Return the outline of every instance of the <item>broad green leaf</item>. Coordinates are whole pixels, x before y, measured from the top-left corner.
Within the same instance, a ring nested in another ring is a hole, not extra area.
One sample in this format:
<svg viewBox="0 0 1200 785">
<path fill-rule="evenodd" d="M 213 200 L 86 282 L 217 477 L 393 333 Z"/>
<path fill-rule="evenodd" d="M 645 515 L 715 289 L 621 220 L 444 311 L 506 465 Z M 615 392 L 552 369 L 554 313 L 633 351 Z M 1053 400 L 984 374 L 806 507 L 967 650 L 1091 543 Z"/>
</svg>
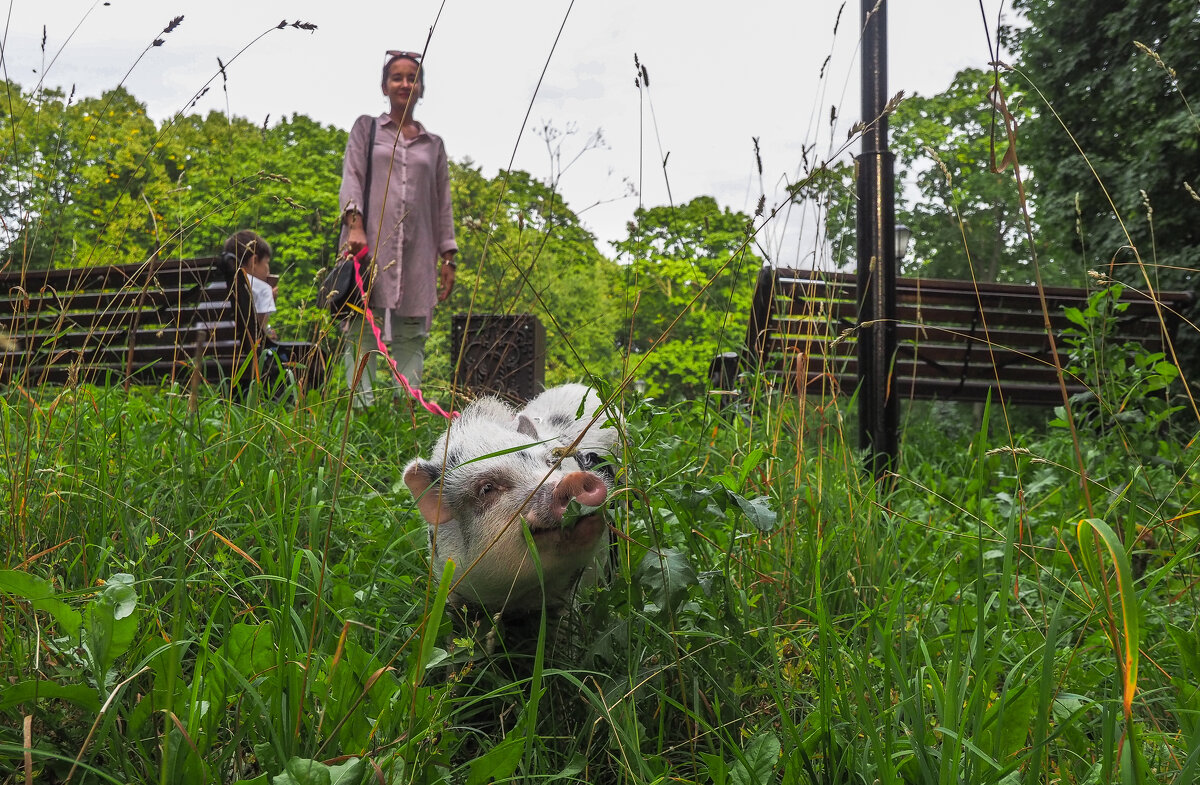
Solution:
<svg viewBox="0 0 1200 785">
<path fill-rule="evenodd" d="M 980 744 L 1001 766 L 1005 765 L 1009 757 L 1026 747 L 1026 741 L 1033 718 L 1037 694 L 1028 683 L 1021 683 L 1010 689 L 987 709 L 984 720 L 984 732 Z"/>
<path fill-rule="evenodd" d="M 1064 316 L 1073 323 L 1085 328 L 1088 326 L 1088 322 L 1079 308 L 1073 307 L 1068 307 L 1064 309 Z"/>
<path fill-rule="evenodd" d="M 756 785 L 772 782 L 781 747 L 778 737 L 771 730 L 763 730 L 750 739 L 744 751 L 744 759 L 737 760 L 728 772 L 731 785 Z"/>
<path fill-rule="evenodd" d="M 728 781 L 729 771 L 729 767 L 722 757 L 716 754 L 704 753 L 698 753 L 704 764 L 706 772 L 713 785 L 725 785 Z"/>
<path fill-rule="evenodd" d="M 526 736 L 523 730 L 518 730 L 488 751 L 471 762 L 467 778 L 467 785 L 484 785 L 490 782 L 509 778 L 519 764 L 524 753 Z"/>
<path fill-rule="evenodd" d="M 287 762 L 282 773 L 271 778 L 272 785 L 354 785 L 361 782 L 366 768 L 362 759 L 352 758 L 340 764 L 330 766 L 319 761 L 294 757 Z"/>
<path fill-rule="evenodd" d="M 247 679 L 252 679 L 276 665 L 276 647 L 272 623 L 268 621 L 259 624 L 233 623 L 217 652 L 225 662 Z"/>
<path fill-rule="evenodd" d="M 136 608 L 138 598 L 134 586 L 135 580 L 132 575 L 125 573 L 118 573 L 113 575 L 106 581 L 104 593 L 113 604 L 114 619 L 120 620 L 130 616 Z"/>
<path fill-rule="evenodd" d="M 95 690 L 81 685 L 64 685 L 46 680 L 30 680 L 5 687 L 0 693 L 0 710 L 40 700 L 53 699 L 67 701 L 93 713 L 99 712 L 100 703 Z"/>
<path fill-rule="evenodd" d="M 1168 625 L 1167 631 L 1175 645 L 1184 666 L 1184 670 L 1196 676 L 1200 676 L 1200 643 L 1197 639 L 1196 635 L 1173 625 Z"/>
<path fill-rule="evenodd" d="M 55 593 L 49 581 L 22 571 L 10 570 L 0 570 L 0 591 L 29 601 L 33 609 L 47 612 L 57 623 L 64 633 L 71 637 L 75 637 L 79 631 L 82 619 L 81 614 L 62 601 L 55 598 Z"/>
<path fill-rule="evenodd" d="M 367 769 L 363 760 L 358 758 L 352 758 L 342 763 L 329 767 L 330 777 L 330 785 L 352 785 L 359 782 L 363 779 L 363 774 Z"/>
<path fill-rule="evenodd" d="M 1159 362 L 1154 365 L 1154 371 L 1160 375 L 1172 380 L 1179 376 L 1179 368 L 1172 363 L 1163 361 L 1164 362 Z"/>
<path fill-rule="evenodd" d="M 669 548 L 664 548 L 657 551 L 649 551 L 643 558 L 638 569 L 637 577 L 642 586 L 648 590 L 651 601 L 662 609 L 674 609 L 686 596 L 688 587 L 697 583 L 697 577 L 684 552 Z"/>
<path fill-rule="evenodd" d="M 215 706 L 226 706 L 245 695 L 245 685 L 257 682 L 263 674 L 275 674 L 277 655 L 273 624 L 269 621 L 258 624 L 251 624 L 240 622 L 232 624 L 212 656 L 211 661 L 216 667 L 207 668 L 200 683 L 201 696 Z"/>
<path fill-rule="evenodd" d="M 396 693 L 399 683 L 393 670 L 363 647 L 352 637 L 346 637 L 341 653 L 336 663 L 330 658 L 326 667 L 329 679 L 314 681 L 314 694 L 321 701 L 327 727 L 339 727 L 337 738 L 344 749 L 354 749 L 361 739 L 368 738 L 377 719 L 387 712 L 391 697 Z"/>
<path fill-rule="evenodd" d="M 768 497 L 758 497 L 751 500 L 731 491 L 726 491 L 727 495 L 746 516 L 757 529 L 764 532 L 770 532 L 775 528 L 777 521 L 777 516 L 770 506 Z"/>
<path fill-rule="evenodd" d="M 596 506 L 582 505 L 575 499 L 571 499 L 568 503 L 562 517 L 561 527 L 565 529 L 573 528 L 581 518 L 594 514 L 598 511 L 603 512 L 604 506 Z"/>
<path fill-rule="evenodd" d="M 280 774 L 273 777 L 271 781 L 273 785 L 332 785 L 332 781 L 329 767 L 319 761 L 297 757 L 293 757 L 285 765 L 284 771 Z"/>
<path fill-rule="evenodd" d="M 132 576 L 121 573 L 112 576 L 112 582 L 106 584 L 102 592 L 86 606 L 83 616 L 83 631 L 81 643 L 89 653 L 97 686 L 102 689 L 108 680 L 108 671 L 116 660 L 129 649 L 137 630 L 136 618 L 132 615 L 137 599 L 133 586 Z"/>
<path fill-rule="evenodd" d="M 746 481 L 750 474 L 762 461 L 766 455 L 765 451 L 760 448 L 754 448 L 744 459 L 739 474 L 739 489 L 744 487 Z"/>
<path fill-rule="evenodd" d="M 125 573 L 115 573 L 105 581 L 99 597 L 112 606 L 114 618 L 120 619 L 125 618 L 132 614 L 136 607 L 137 601 L 137 594 L 134 588 L 135 580 L 132 575 Z"/>
<path fill-rule="evenodd" d="M 1123 544 L 1115 532 L 1102 520 L 1094 518 L 1081 519 L 1077 527 L 1077 537 L 1080 543 L 1082 559 L 1097 591 L 1103 591 L 1105 585 L 1101 578 L 1101 567 L 1097 558 L 1096 534 L 1100 538 L 1114 564 L 1121 611 L 1123 671 L 1125 676 L 1123 695 L 1124 710 L 1127 718 L 1132 717 L 1132 702 L 1136 689 L 1139 648 L 1139 624 L 1136 599 L 1129 560 Z"/>
<path fill-rule="evenodd" d="M 557 779 L 575 778 L 586 768 L 587 762 L 586 758 L 580 753 L 576 753 L 562 770 L 556 775 Z"/>
</svg>

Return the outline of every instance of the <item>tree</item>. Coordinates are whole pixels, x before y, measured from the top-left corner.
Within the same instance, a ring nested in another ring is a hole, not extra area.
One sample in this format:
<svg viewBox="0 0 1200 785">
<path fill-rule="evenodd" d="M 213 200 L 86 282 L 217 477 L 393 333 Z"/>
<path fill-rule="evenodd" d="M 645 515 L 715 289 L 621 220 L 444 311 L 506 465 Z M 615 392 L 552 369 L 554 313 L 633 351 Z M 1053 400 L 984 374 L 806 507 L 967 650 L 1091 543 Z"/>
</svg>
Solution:
<svg viewBox="0 0 1200 785">
<path fill-rule="evenodd" d="M 1024 283 L 1035 281 L 1030 244 L 1017 183 L 1012 167 L 996 172 L 992 161 L 1001 162 L 1009 146 L 1003 119 L 990 98 L 995 82 L 992 73 L 968 68 L 958 73 L 947 90 L 928 98 L 916 94 L 900 103 L 890 121 L 898 165 L 897 220 L 913 230 L 914 247 L 902 266 L 903 274 Z M 1042 262 L 1043 283 L 1082 283 L 1082 271 L 1073 272 L 1050 262 L 1044 242 L 1034 246 Z M 1030 117 L 1020 94 L 1006 94 L 1006 104 L 1019 128 Z M 1036 191 L 1031 170 L 1021 168 L 1031 215 Z M 911 183 L 919 197 L 914 199 L 904 183 Z"/>
<path fill-rule="evenodd" d="M 450 301 L 435 311 L 435 327 L 426 369 L 429 378 L 451 380 L 453 358 L 441 345 L 449 334 L 452 313 L 534 313 L 546 328 L 546 383 L 551 384 L 582 379 L 591 374 L 606 380 L 617 377 L 619 369 L 615 336 L 619 317 L 616 295 L 618 274 L 615 264 L 597 251 L 594 237 L 584 229 L 556 192 L 523 171 L 502 172 L 490 180 L 469 162 L 450 164 L 451 185 L 459 245 L 457 282 Z"/>
<path fill-rule="evenodd" d="M 626 239 L 615 244 L 622 258 L 629 326 L 621 341 L 628 343 L 630 365 L 641 367 L 636 373 L 646 381 L 649 394 L 657 396 L 695 396 L 706 387 L 709 364 L 717 352 L 742 342 L 748 317 L 751 294 L 761 260 L 748 249 L 749 218 L 743 213 L 722 209 L 712 197 L 703 196 L 677 207 L 638 208 Z"/>
<path fill-rule="evenodd" d="M 145 115 L 145 107 L 123 88 L 76 102 L 53 90 L 28 95 L 9 82 L 7 108 L 0 115 L 8 150 L 0 161 L 0 214 L 3 218 L 6 264 L 29 267 L 70 266 L 140 262 L 151 257 L 206 256 L 217 253 L 228 235 L 241 228 L 253 228 L 273 243 L 277 269 L 288 271 L 287 285 L 280 288 L 280 324 L 298 325 L 316 315 L 296 307 L 313 299 L 315 274 L 333 260 L 337 239 L 337 197 L 346 132 L 297 115 L 270 126 L 216 112 L 171 117 L 158 126 Z"/>
<path fill-rule="evenodd" d="M 914 95 L 900 102 L 889 119 L 891 147 L 896 157 L 896 218 L 913 231 L 913 247 L 899 265 L 902 275 L 1026 283 L 1034 280 L 1031 249 L 1013 168 L 993 172 L 993 160 L 1002 161 L 1009 145 L 1003 119 L 989 98 L 995 82 L 992 73 L 968 68 L 958 73 L 947 90 L 930 97 Z M 825 214 L 826 237 L 832 241 L 840 267 L 849 267 L 855 259 L 855 166 L 837 160 L 823 168 L 798 189 L 798 198 L 815 198 Z M 1082 282 L 1082 271 L 1072 271 L 1052 262 L 1034 224 L 1035 249 L 1041 261 L 1044 283 Z M 1021 95 L 1006 94 L 1006 104 L 1019 128 L 1030 116 Z M 1036 189 L 1031 187 L 1033 173 L 1022 165 L 1030 216 L 1036 219 Z"/>
<path fill-rule="evenodd" d="M 77 103 L 52 89 L 26 96 L 15 83 L 5 84 L 11 110 L 3 115 L 5 140 L 10 144 L 4 159 L 4 205 L 0 210 L 6 218 L 6 262 L 34 267 L 82 265 L 139 261 L 153 245 L 155 219 L 151 202 L 160 198 L 167 186 L 164 171 L 165 160 L 154 123 L 145 114 L 145 107 L 123 88 L 111 89 L 98 98 L 86 98 Z"/>
<path fill-rule="evenodd" d="M 79 265 L 143 261 L 157 244 L 157 221 L 161 216 L 154 208 L 155 203 L 165 198 L 170 185 L 166 173 L 166 149 L 159 143 L 156 125 L 145 113 L 145 107 L 122 87 L 103 93 L 98 99 L 85 98 L 67 114 L 78 119 L 69 126 L 68 133 L 76 136 L 74 147 L 78 152 L 70 171 L 66 173 L 77 218 L 70 224 L 73 245 L 82 251 L 77 257 Z"/>
<path fill-rule="evenodd" d="M 4 257 L 0 267 L 14 264 L 44 266 L 53 253 L 55 241 L 51 227 L 60 224 L 69 193 L 67 179 L 59 174 L 70 169 L 73 151 L 68 144 L 66 109 L 68 100 L 60 91 L 47 90 L 35 95 L 25 94 L 16 83 L 4 82 L 4 99 L 0 107 L 0 135 L 4 139 L 3 154 L 0 158 L 0 214 Z"/>
<path fill-rule="evenodd" d="M 255 230 L 269 240 L 274 252 L 273 271 L 286 273 L 286 285 L 280 285 L 280 322 L 298 324 L 305 315 L 295 306 L 313 300 L 318 272 L 329 266 L 335 256 L 340 222 L 337 201 L 346 132 L 331 126 L 323 126 L 302 115 L 294 115 L 271 126 L 254 124 L 245 119 L 212 112 L 205 116 L 174 117 L 169 131 L 179 146 L 180 164 L 172 172 L 174 203 L 167 205 L 174 241 L 164 244 L 164 253 L 197 256 L 215 253 L 228 235 L 244 227 Z"/>
<path fill-rule="evenodd" d="M 1031 96 L 1038 92 L 1044 104 L 1021 131 L 1021 153 L 1039 174 L 1039 218 L 1046 240 L 1077 255 L 1084 263 L 1144 289 L 1143 263 L 1151 280 L 1163 288 L 1195 288 L 1195 268 L 1200 251 L 1200 122 L 1188 102 L 1200 98 L 1200 25 L 1194 0 L 1099 0 L 1089 3 L 1064 3 L 1047 0 L 1016 0 L 1013 6 L 1022 11 L 1029 26 L 1006 31 L 1019 52 L 1018 72 Z"/>
<path fill-rule="evenodd" d="M 238 229 L 254 229 L 270 241 L 274 250 L 273 271 L 286 271 L 275 322 L 295 334 L 308 333 L 308 322 L 326 323 L 325 315 L 302 305 L 313 302 L 317 274 L 331 262 L 336 252 L 340 219 L 337 202 L 347 132 L 296 114 L 273 125 L 221 114 L 177 115 L 156 126 L 133 96 L 121 88 L 77 103 L 53 90 L 30 95 L 9 82 L 0 124 L 8 148 L 0 161 L 0 230 L 5 257 L 0 266 L 38 267 L 139 262 L 152 258 L 208 256 L 219 252 L 225 238 Z M 458 284 L 450 304 L 439 309 L 431 349 L 430 378 L 450 380 L 450 353 L 442 350 L 452 312 L 535 313 L 547 328 L 547 382 L 577 380 L 590 373 L 605 378 L 617 376 L 618 269 L 596 250 L 595 241 L 552 188 L 517 170 L 489 180 L 469 164 L 451 164 L 451 184 L 460 244 Z"/>
</svg>

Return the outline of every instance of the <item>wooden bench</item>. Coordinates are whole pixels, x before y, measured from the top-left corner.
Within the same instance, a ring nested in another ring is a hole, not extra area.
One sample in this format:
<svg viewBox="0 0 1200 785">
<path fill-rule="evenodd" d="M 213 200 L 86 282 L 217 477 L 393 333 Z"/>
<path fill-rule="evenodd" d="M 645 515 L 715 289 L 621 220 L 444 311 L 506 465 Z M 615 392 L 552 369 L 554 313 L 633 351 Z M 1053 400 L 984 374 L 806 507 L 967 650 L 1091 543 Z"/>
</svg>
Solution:
<svg viewBox="0 0 1200 785">
<path fill-rule="evenodd" d="M 195 385 L 202 379 L 216 384 L 244 376 L 252 367 L 246 360 L 258 345 L 258 331 L 247 285 L 228 261 L 218 258 L 153 261 L 140 264 L 45 270 L 0 271 L 0 384 L 32 387 L 46 384 L 91 383 L 112 385 L 149 384 L 173 381 Z M 321 383 L 325 365 L 315 345 L 307 343 L 283 343 L 307 384 Z"/>
<path fill-rule="evenodd" d="M 1063 399 L 1039 293 L 1035 286 L 938 279 L 897 278 L 897 350 L 889 383 L 900 399 L 944 399 L 982 402 L 987 396 L 1017 404 L 1055 405 Z M 802 384 L 806 394 L 852 393 L 858 382 L 856 281 L 853 274 L 763 267 L 756 283 L 744 355 L 718 357 L 713 366 L 714 387 L 729 389 L 731 365 L 740 362 L 744 367 L 775 375 L 786 375 L 788 385 Z M 1190 292 L 1156 292 L 1157 301 L 1127 287 L 1119 300 L 1128 306 L 1115 317 L 1109 344 L 1136 342 L 1151 352 L 1164 352 L 1193 296 Z M 1044 295 L 1058 355 L 1058 365 L 1067 368 L 1069 347 L 1062 331 L 1077 326 L 1066 317 L 1065 308 L 1086 308 L 1089 290 L 1045 286 Z M 1064 373 L 1068 395 L 1085 391 L 1085 381 Z"/>
</svg>

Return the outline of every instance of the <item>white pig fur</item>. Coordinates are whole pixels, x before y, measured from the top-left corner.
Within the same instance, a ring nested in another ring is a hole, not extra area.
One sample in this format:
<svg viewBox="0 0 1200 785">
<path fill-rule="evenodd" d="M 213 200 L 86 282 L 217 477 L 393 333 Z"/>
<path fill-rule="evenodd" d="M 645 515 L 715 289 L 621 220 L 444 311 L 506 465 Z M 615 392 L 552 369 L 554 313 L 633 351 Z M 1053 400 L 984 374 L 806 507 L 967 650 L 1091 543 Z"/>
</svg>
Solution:
<svg viewBox="0 0 1200 785">
<path fill-rule="evenodd" d="M 469 405 L 432 447 L 429 460 L 418 458 L 406 465 L 404 479 L 428 525 L 434 576 L 440 576 L 448 559 L 455 563 L 453 601 L 484 609 L 488 614 L 525 612 L 541 609 L 544 595 L 546 608 L 557 609 L 567 605 L 579 584 L 594 582 L 610 536 L 602 507 L 613 486 L 612 466 L 620 422 L 597 413 L 600 403 L 598 393 L 582 384 L 569 384 L 547 389 L 518 412 L 497 398 L 482 398 Z M 564 526 L 562 513 L 570 500 L 601 509 Z M 540 581 L 522 529 L 527 526 L 537 547 L 543 575 Z"/>
</svg>

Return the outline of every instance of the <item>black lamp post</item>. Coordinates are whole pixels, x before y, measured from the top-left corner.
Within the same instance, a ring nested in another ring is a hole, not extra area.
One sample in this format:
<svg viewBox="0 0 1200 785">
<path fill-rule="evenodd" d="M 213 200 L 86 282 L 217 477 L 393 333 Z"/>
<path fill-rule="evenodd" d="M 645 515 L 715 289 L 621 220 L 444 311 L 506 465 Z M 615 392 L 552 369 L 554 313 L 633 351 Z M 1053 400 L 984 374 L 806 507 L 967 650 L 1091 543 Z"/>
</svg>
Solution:
<svg viewBox="0 0 1200 785">
<path fill-rule="evenodd" d="M 895 282 L 897 274 L 896 238 L 894 228 L 894 157 L 888 149 L 888 118 L 884 112 L 887 102 L 887 0 L 862 0 L 862 118 L 865 125 L 858 169 L 857 268 L 859 395 L 859 445 L 869 452 L 869 468 L 878 479 L 894 468 L 898 454 L 898 425 L 897 404 L 889 377 L 896 346 Z"/>
</svg>

